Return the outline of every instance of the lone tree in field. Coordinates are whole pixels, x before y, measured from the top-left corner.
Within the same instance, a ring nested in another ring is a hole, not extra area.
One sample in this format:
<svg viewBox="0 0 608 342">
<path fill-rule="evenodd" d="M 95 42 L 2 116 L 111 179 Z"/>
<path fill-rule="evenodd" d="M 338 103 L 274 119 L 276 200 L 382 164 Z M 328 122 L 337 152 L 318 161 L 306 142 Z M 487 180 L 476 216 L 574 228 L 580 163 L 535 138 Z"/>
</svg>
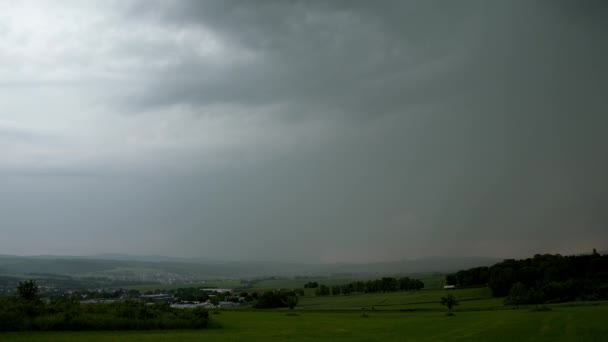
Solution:
<svg viewBox="0 0 608 342">
<path fill-rule="evenodd" d="M 287 306 L 292 310 L 294 309 L 298 302 L 298 298 L 296 294 L 295 293 L 293 294 L 288 296 L 287 299 Z"/>
<path fill-rule="evenodd" d="M 19 282 L 17 289 L 17 293 L 20 298 L 31 303 L 40 299 L 39 294 L 39 288 L 37 284 L 34 280 L 28 280 L 23 282 Z"/>
<path fill-rule="evenodd" d="M 453 307 L 458 305 L 458 301 L 456 299 L 452 294 L 448 294 L 446 297 L 442 297 L 441 300 L 441 304 L 447 307 L 450 312 L 451 312 Z"/>
</svg>

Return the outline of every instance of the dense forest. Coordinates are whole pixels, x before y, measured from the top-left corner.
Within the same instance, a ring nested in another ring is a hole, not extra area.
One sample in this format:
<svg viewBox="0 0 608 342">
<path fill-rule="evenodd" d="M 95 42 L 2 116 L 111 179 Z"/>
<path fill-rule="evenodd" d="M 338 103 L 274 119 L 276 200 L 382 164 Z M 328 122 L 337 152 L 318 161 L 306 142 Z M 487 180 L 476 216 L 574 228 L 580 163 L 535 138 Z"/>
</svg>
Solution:
<svg viewBox="0 0 608 342">
<path fill-rule="evenodd" d="M 601 255 L 594 250 L 592 254 L 567 256 L 546 254 L 542 255 L 538 254 L 531 258 L 519 260 L 508 259 L 489 267 L 478 267 L 459 271 L 446 277 L 447 285 L 466 286 L 480 286 L 487 285 L 491 290 L 493 295 L 499 297 L 508 296 L 506 303 L 517 304 L 532 303 L 532 304 L 570 301 L 575 300 L 589 300 L 608 299 L 608 255 Z"/>
</svg>

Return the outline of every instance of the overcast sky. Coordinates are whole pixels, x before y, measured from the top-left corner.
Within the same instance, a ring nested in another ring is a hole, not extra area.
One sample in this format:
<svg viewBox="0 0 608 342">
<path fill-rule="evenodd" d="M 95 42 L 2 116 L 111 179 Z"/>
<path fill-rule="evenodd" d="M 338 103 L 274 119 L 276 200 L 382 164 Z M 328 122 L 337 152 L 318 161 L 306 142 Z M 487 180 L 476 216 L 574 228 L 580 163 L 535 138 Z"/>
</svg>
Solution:
<svg viewBox="0 0 608 342">
<path fill-rule="evenodd" d="M 603 1 L 134 1 L 0 1 L 0 255 L 125 253 L 214 258 L 228 260 L 278 260 L 307 262 L 378 261 L 438 255 L 520 257 L 546 252 L 577 253 L 608 247 L 608 3 Z"/>
</svg>

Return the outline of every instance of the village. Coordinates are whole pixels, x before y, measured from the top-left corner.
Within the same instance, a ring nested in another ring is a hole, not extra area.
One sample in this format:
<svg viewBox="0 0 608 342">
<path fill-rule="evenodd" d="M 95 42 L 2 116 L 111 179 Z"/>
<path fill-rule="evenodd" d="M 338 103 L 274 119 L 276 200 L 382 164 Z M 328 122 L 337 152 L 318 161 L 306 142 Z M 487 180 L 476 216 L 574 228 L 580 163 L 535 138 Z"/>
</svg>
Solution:
<svg viewBox="0 0 608 342">
<path fill-rule="evenodd" d="M 172 308 L 184 309 L 201 307 L 210 309 L 236 307 L 243 305 L 254 300 L 257 295 L 250 296 L 247 292 L 239 292 L 233 289 L 211 288 L 178 288 L 180 289 L 161 291 L 161 290 L 141 292 L 133 289 L 129 290 L 121 289 L 98 289 L 86 291 L 66 291 L 59 295 L 65 297 L 75 297 L 79 299 L 81 304 L 86 305 L 104 304 L 118 302 L 123 302 L 129 300 L 138 300 L 150 305 L 158 303 L 167 303 Z"/>
</svg>

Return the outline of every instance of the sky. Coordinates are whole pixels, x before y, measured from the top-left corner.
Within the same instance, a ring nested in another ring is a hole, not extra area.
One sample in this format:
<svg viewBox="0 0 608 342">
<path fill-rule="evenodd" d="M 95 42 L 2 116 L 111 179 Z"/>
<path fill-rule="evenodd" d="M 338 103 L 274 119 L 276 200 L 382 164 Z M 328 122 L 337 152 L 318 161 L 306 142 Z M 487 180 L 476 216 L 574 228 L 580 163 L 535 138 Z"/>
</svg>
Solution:
<svg viewBox="0 0 608 342">
<path fill-rule="evenodd" d="M 264 1 L 65 1 L 0 1 L 0 254 L 33 255 L 81 255 L 119 253 L 211 258 L 221 260 L 265 260 L 299 262 L 370 262 L 434 256 L 526 257 L 538 253 L 577 253 L 608 249 L 608 4 L 604 1 Z"/>
</svg>

